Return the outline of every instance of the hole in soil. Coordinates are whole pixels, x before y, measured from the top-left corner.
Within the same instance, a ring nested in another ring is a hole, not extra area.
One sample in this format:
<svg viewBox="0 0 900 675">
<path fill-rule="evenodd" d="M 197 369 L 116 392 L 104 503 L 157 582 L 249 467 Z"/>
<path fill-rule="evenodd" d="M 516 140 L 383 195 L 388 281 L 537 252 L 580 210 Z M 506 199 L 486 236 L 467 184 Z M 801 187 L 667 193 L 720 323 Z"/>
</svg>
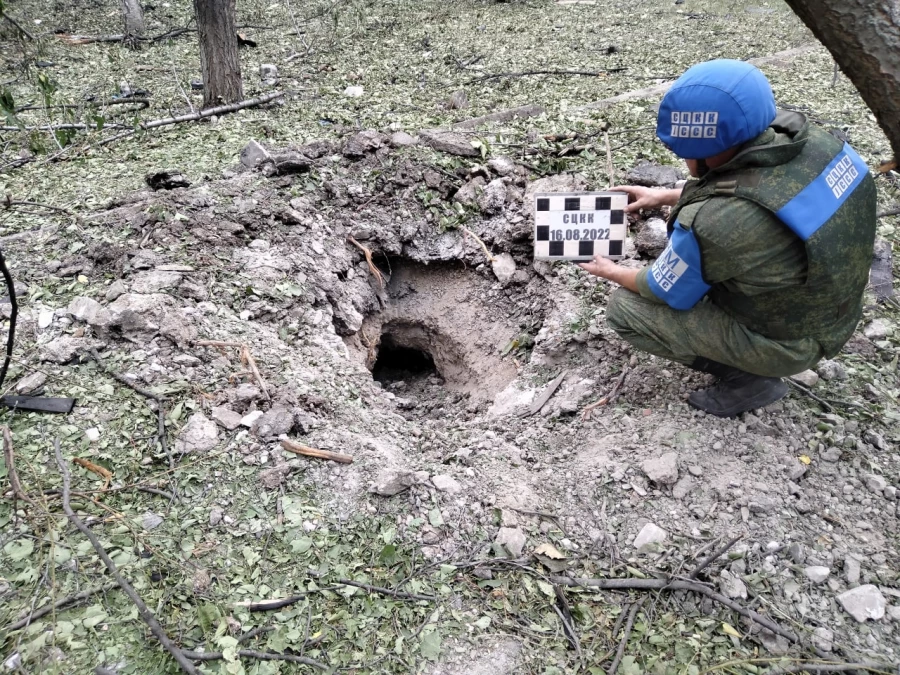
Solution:
<svg viewBox="0 0 900 675">
<path fill-rule="evenodd" d="M 425 351 L 400 345 L 388 334 L 382 337 L 376 361 L 372 369 L 373 378 L 377 381 L 384 383 L 390 383 L 398 381 L 406 381 L 424 378 L 439 374 L 431 354 Z"/>
</svg>

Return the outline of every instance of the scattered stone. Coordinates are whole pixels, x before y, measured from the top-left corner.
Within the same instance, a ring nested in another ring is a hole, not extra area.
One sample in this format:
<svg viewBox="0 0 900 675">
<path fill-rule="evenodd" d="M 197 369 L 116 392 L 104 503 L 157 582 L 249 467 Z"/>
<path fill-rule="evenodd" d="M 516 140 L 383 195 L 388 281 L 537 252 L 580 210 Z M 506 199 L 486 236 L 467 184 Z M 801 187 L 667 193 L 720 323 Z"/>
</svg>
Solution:
<svg viewBox="0 0 900 675">
<path fill-rule="evenodd" d="M 262 415 L 251 427 L 251 432 L 261 438 L 273 438 L 290 432 L 294 425 L 294 417 L 291 411 L 283 407 L 274 407 L 269 411 Z"/>
<path fill-rule="evenodd" d="M 291 473 L 291 465 L 284 463 L 271 468 L 260 471 L 259 476 L 260 482 L 264 488 L 272 490 L 279 488 L 285 478 Z"/>
<path fill-rule="evenodd" d="M 483 190 L 486 184 L 485 180 L 482 176 L 477 176 L 458 189 L 452 200 L 466 206 L 472 207 L 476 206 L 480 194 Z"/>
<path fill-rule="evenodd" d="M 675 484 L 672 491 L 674 499 L 683 500 L 690 494 L 693 489 L 694 485 L 693 481 L 690 476 L 682 476 Z"/>
<path fill-rule="evenodd" d="M 868 490 L 876 494 L 881 495 L 887 486 L 887 482 L 884 477 L 874 474 L 870 474 L 863 479 Z"/>
<path fill-rule="evenodd" d="M 424 544 L 431 545 L 436 544 L 440 541 L 441 537 L 440 533 L 437 530 L 430 526 L 424 526 L 422 534 L 422 540 Z"/>
<path fill-rule="evenodd" d="M 678 457 L 677 453 L 671 452 L 656 458 L 646 460 L 641 464 L 641 468 L 650 480 L 661 485 L 673 485 L 678 479 Z"/>
<path fill-rule="evenodd" d="M 194 573 L 192 581 L 192 589 L 195 594 L 204 594 L 208 589 L 212 580 L 208 572 L 202 568 L 198 568 Z M 94 672 L 99 675 L 99 670 Z"/>
<path fill-rule="evenodd" d="M 795 564 L 803 564 L 806 558 L 806 554 L 803 545 L 797 542 L 789 544 L 787 551 L 788 555 Z"/>
<path fill-rule="evenodd" d="M 273 160 L 276 173 L 280 175 L 287 175 L 307 173 L 312 168 L 312 163 L 310 159 L 304 155 L 296 152 L 289 152 L 273 156 Z"/>
<path fill-rule="evenodd" d="M 89 442 L 97 442 L 100 438 L 101 434 L 100 429 L 96 427 L 92 427 L 85 430 L 85 435 Z"/>
<path fill-rule="evenodd" d="M 771 513 L 777 508 L 778 502 L 773 498 L 763 495 L 755 495 L 749 504 L 750 513 L 758 514 Z"/>
<path fill-rule="evenodd" d="M 245 427 L 252 428 L 256 421 L 260 419 L 264 415 L 263 411 L 257 410 L 253 410 L 241 418 L 240 424 Z"/>
<path fill-rule="evenodd" d="M 502 212 L 504 208 L 506 200 L 507 190 L 506 186 L 502 179 L 496 179 L 489 182 L 482 192 L 477 197 L 477 204 L 482 213 L 489 215 L 495 215 Z"/>
<path fill-rule="evenodd" d="M 898 490 L 895 486 L 889 485 L 884 488 L 883 494 L 885 498 L 889 501 L 896 501 L 898 498 Z"/>
<path fill-rule="evenodd" d="M 192 415 L 179 434 L 175 446 L 176 453 L 186 454 L 194 452 L 201 452 L 213 449 L 218 441 L 218 429 L 215 423 L 207 418 L 203 413 L 197 412 Z"/>
<path fill-rule="evenodd" d="M 492 269 L 497 279 L 504 285 L 509 283 L 516 271 L 516 265 L 512 256 L 508 253 L 502 253 L 494 257 L 492 264 Z"/>
<path fill-rule="evenodd" d="M 821 459 L 827 462 L 834 463 L 838 462 L 840 460 L 842 453 L 840 449 L 835 447 L 830 447 L 823 451 L 820 455 Z"/>
<path fill-rule="evenodd" d="M 830 568 L 823 566 L 809 566 L 804 569 L 804 575 L 811 581 L 816 584 L 822 584 L 830 575 Z"/>
<path fill-rule="evenodd" d="M 121 296 L 128 292 L 128 286 L 121 280 L 115 280 L 109 287 L 105 295 L 106 302 L 113 302 Z"/>
<path fill-rule="evenodd" d="M 874 340 L 882 340 L 888 337 L 892 331 L 885 321 L 879 319 L 875 319 L 866 326 L 863 333 L 867 339 Z"/>
<path fill-rule="evenodd" d="M 864 623 L 867 619 L 880 620 L 885 615 L 886 601 L 880 590 L 875 585 L 866 584 L 841 593 L 837 596 L 837 600 L 841 605 L 857 622 Z"/>
<path fill-rule="evenodd" d="M 40 361 L 45 362 L 51 362 L 59 364 L 65 364 L 75 359 L 78 354 L 88 348 L 88 341 L 83 338 L 76 338 L 68 335 L 64 335 L 55 339 L 43 347 L 40 356 Z"/>
<path fill-rule="evenodd" d="M 871 429 L 869 429 L 864 433 L 863 440 L 880 450 L 885 450 L 889 448 L 883 437 L 878 433 Z"/>
<path fill-rule="evenodd" d="M 146 530 L 152 530 L 159 526 L 164 521 L 163 517 L 157 514 L 149 512 L 144 515 L 142 522 L 142 527 Z"/>
<path fill-rule="evenodd" d="M 362 96 L 364 92 L 364 88 L 361 86 L 348 86 L 344 91 L 344 96 L 353 98 L 357 98 Z"/>
<path fill-rule="evenodd" d="M 214 420 L 226 429 L 230 431 L 236 429 L 241 425 L 242 415 L 226 407 L 220 406 L 212 408 L 211 415 Z"/>
<path fill-rule="evenodd" d="M 813 645 L 818 649 L 825 652 L 831 652 L 833 648 L 834 636 L 832 631 L 824 627 L 820 626 L 813 631 Z"/>
<path fill-rule="evenodd" d="M 133 293 L 148 294 L 155 293 L 178 286 L 182 280 L 183 276 L 180 272 L 150 270 L 136 274 L 133 280 L 131 289 Z"/>
<path fill-rule="evenodd" d="M 419 132 L 419 138 L 427 145 L 435 150 L 458 156 L 469 157 L 474 157 L 479 155 L 479 151 L 471 143 L 468 136 L 451 132 L 436 130 L 424 130 Z"/>
<path fill-rule="evenodd" d="M 701 467 L 693 465 L 688 466 L 688 470 L 691 475 L 695 477 L 700 477 L 703 475 L 703 471 Z"/>
<path fill-rule="evenodd" d="M 41 389 L 47 380 L 47 376 L 42 372 L 34 372 L 21 379 L 16 385 L 16 392 L 20 395 L 29 395 Z"/>
<path fill-rule="evenodd" d="M 216 526 L 221 523 L 224 515 L 224 512 L 222 508 L 218 506 L 213 506 L 210 511 L 209 518 L 209 526 Z"/>
<path fill-rule="evenodd" d="M 844 560 L 843 567 L 845 580 L 850 584 L 854 584 L 858 583 L 861 576 L 861 564 L 855 557 L 848 555 Z"/>
<path fill-rule="evenodd" d="M 625 184 L 638 185 L 648 187 L 665 187 L 669 188 L 674 187 L 676 182 L 682 179 L 681 173 L 676 168 L 669 166 L 665 166 L 647 162 L 638 165 L 629 170 L 626 174 L 625 179 Z"/>
<path fill-rule="evenodd" d="M 54 312 L 51 310 L 42 310 L 38 315 L 37 325 L 40 330 L 43 330 L 47 328 L 52 324 L 54 317 Z"/>
<path fill-rule="evenodd" d="M 260 78 L 264 84 L 270 85 L 274 85 L 278 78 L 278 69 L 276 65 L 272 64 L 261 64 L 259 67 L 259 72 Z"/>
<path fill-rule="evenodd" d="M 78 321 L 86 322 L 90 324 L 94 323 L 97 316 L 103 309 L 101 305 L 96 301 L 90 298 L 81 296 L 73 299 L 67 307 L 67 313 Z"/>
<path fill-rule="evenodd" d="M 639 551 L 650 544 L 661 543 L 667 539 L 668 533 L 660 527 L 652 523 L 647 523 L 640 531 L 633 542 L 633 546 Z"/>
<path fill-rule="evenodd" d="M 242 150 L 240 154 L 240 162 L 246 167 L 252 169 L 267 161 L 271 160 L 271 156 L 265 148 L 255 140 L 251 140 Z"/>
<path fill-rule="evenodd" d="M 819 379 L 819 375 L 813 370 L 807 370 L 791 376 L 791 379 L 808 388 L 815 386 Z"/>
<path fill-rule="evenodd" d="M 149 172 L 145 176 L 145 182 L 153 191 L 168 190 L 190 187 L 191 183 L 182 172 L 176 169 L 164 169 Z"/>
<path fill-rule="evenodd" d="M 522 553 L 526 542 L 526 537 L 523 531 L 518 528 L 500 527 L 494 543 L 503 545 L 511 556 L 518 558 Z"/>
<path fill-rule="evenodd" d="M 409 488 L 418 482 L 416 476 L 412 471 L 400 470 L 398 471 L 392 471 L 382 475 L 376 483 L 374 490 L 377 495 L 388 497 L 393 496 Z"/>
<path fill-rule="evenodd" d="M 397 131 L 392 134 L 389 139 L 389 143 L 391 147 L 395 148 L 412 146 L 417 144 L 417 139 L 404 131 Z"/>
<path fill-rule="evenodd" d="M 384 143 L 384 138 L 380 133 L 374 130 L 365 130 L 350 137 L 344 144 L 342 151 L 344 156 L 352 158 L 360 158 L 382 147 Z"/>
<path fill-rule="evenodd" d="M 666 222 L 660 218 L 650 218 L 641 225 L 634 240 L 636 249 L 640 253 L 652 257 L 658 257 L 665 248 L 668 243 L 667 228 Z"/>
<path fill-rule="evenodd" d="M 461 484 L 449 475 L 435 475 L 430 479 L 437 490 L 451 494 L 456 494 L 462 490 Z"/>
<path fill-rule="evenodd" d="M 735 574 L 727 570 L 722 570 L 719 579 L 719 586 L 722 594 L 731 599 L 747 599 L 748 595 L 748 591 L 745 583 Z"/>
<path fill-rule="evenodd" d="M 496 174 L 502 177 L 505 177 L 516 173 L 518 169 L 516 163 L 512 160 L 506 157 L 498 157 L 488 160 L 487 164 L 488 168 Z"/>
<path fill-rule="evenodd" d="M 844 368 L 839 362 L 832 360 L 821 360 L 816 369 L 819 376 L 825 381 L 838 380 L 846 380 L 848 376 Z"/>
<path fill-rule="evenodd" d="M 790 649 L 790 642 L 784 637 L 777 635 L 766 629 L 762 629 L 759 634 L 760 641 L 768 652 L 776 656 L 781 656 L 787 654 Z"/>
<path fill-rule="evenodd" d="M 258 387 L 252 384 L 246 383 L 242 383 L 234 390 L 234 401 L 246 403 L 251 402 L 261 397 L 262 393 Z"/>
</svg>

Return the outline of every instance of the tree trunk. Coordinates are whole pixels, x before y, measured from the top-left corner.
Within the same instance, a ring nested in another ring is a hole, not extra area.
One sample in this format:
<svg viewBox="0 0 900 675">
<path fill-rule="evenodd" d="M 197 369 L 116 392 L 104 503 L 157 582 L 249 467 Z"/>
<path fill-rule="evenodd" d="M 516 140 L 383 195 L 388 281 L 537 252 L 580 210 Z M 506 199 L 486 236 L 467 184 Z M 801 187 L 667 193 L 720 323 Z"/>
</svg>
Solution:
<svg viewBox="0 0 900 675">
<path fill-rule="evenodd" d="M 145 32 L 145 25 L 143 11 L 139 0 L 120 0 L 120 4 L 124 20 L 124 32 L 126 40 L 136 44 L 135 38 L 139 37 Z"/>
<path fill-rule="evenodd" d="M 194 0 L 194 4 L 199 34 L 201 63 L 204 86 L 204 108 L 242 100 L 243 96 L 235 17 L 235 0 Z"/>
<path fill-rule="evenodd" d="M 897 47 L 900 42 L 900 4 L 895 0 L 785 0 L 788 4 L 832 55 L 838 65 L 856 87 L 891 143 L 895 158 L 900 158 L 900 51 Z"/>
</svg>

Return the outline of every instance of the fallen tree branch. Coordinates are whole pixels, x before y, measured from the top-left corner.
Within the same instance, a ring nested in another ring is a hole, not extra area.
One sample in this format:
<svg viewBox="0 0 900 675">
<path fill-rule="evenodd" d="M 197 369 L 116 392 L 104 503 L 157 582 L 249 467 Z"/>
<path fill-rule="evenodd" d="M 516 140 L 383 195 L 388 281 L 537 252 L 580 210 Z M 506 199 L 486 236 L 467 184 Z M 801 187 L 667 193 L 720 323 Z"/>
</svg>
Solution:
<svg viewBox="0 0 900 675">
<path fill-rule="evenodd" d="M 108 469 L 83 458 L 76 457 L 71 461 L 75 464 L 103 478 L 105 482 L 101 492 L 105 492 L 107 489 L 112 478 L 112 474 Z"/>
<path fill-rule="evenodd" d="M 59 600 L 44 606 L 30 613 L 25 617 L 3 628 L 4 633 L 9 633 L 26 627 L 36 620 L 51 612 L 62 608 L 88 598 L 96 594 L 108 591 L 117 587 L 116 583 L 111 583 L 106 585 L 86 590 Z"/>
<path fill-rule="evenodd" d="M 125 579 L 96 536 L 73 511 L 70 502 L 71 477 L 67 466 L 62 456 L 59 439 L 55 439 L 54 447 L 56 461 L 62 476 L 63 483 L 62 506 L 67 517 L 88 540 L 116 582 L 137 608 L 141 618 L 148 626 L 156 638 L 173 657 L 184 672 L 190 675 L 197 675 L 197 670 L 185 656 L 181 649 L 172 642 L 151 611 L 131 585 Z"/>
<path fill-rule="evenodd" d="M 483 241 L 473 232 L 469 228 L 465 226 L 460 226 L 460 229 L 467 235 L 473 238 L 480 245 L 484 252 L 489 262 L 493 263 L 495 259 Z"/>
<path fill-rule="evenodd" d="M 16 126 L 8 125 L 0 126 L 0 131 L 5 132 L 28 131 L 46 131 L 69 130 L 100 130 L 101 128 L 118 129 L 131 129 L 130 125 L 126 125 L 119 123 L 111 123 L 102 125 L 87 123 L 60 123 L 35 126 Z"/>
<path fill-rule="evenodd" d="M 534 70 L 515 72 L 509 72 L 485 75 L 465 81 L 461 86 L 467 86 L 476 83 L 496 79 L 541 75 L 568 76 L 581 76 L 596 77 L 612 73 L 624 72 L 627 68 L 619 67 L 597 71 L 563 70 Z"/>
<path fill-rule="evenodd" d="M 309 657 L 296 655 L 270 652 L 261 652 L 253 650 L 240 650 L 236 653 L 242 657 L 268 661 L 283 661 L 297 663 L 311 666 L 320 670 L 328 670 L 329 667 L 325 664 Z M 213 661 L 225 659 L 222 652 L 206 652 L 186 651 L 182 653 L 189 659 L 199 661 Z"/>
<path fill-rule="evenodd" d="M 898 206 L 893 208 L 878 212 L 875 218 L 881 218 L 891 216 L 900 215 L 900 206 Z"/>
<path fill-rule="evenodd" d="M 799 663 L 789 666 L 776 668 L 766 671 L 765 675 L 781 675 L 791 673 L 827 673 L 857 671 L 866 671 L 874 673 L 879 673 L 883 675 L 889 675 L 896 670 L 892 670 L 890 665 L 879 666 L 860 663 Z"/>
<path fill-rule="evenodd" d="M 70 216 L 73 215 L 71 211 L 65 208 L 37 202 L 27 201 L 12 200 L 8 194 L 3 202 L 4 208 L 9 209 L 14 206 L 23 206 L 38 207 L 63 213 Z"/>
<path fill-rule="evenodd" d="M 594 403 L 587 406 L 582 410 L 582 421 L 586 421 L 590 419 L 591 413 L 594 409 L 613 403 L 618 397 L 629 371 L 628 367 L 624 367 L 623 370 L 610 393 Z"/>
<path fill-rule="evenodd" d="M 371 250 L 367 247 L 359 243 L 356 239 L 352 237 L 348 237 L 348 241 L 362 251 L 370 271 L 378 282 L 380 287 L 383 289 L 385 285 L 383 276 L 380 270 L 375 265 L 373 261 Z"/>
<path fill-rule="evenodd" d="M 833 412 L 834 408 L 826 401 L 812 392 L 811 390 L 790 378 L 786 378 L 788 383 L 808 396 L 817 402 L 828 412 Z"/>
<path fill-rule="evenodd" d="M 345 454 L 329 451 L 312 448 L 288 439 L 284 439 L 281 444 L 283 449 L 296 454 L 311 457 L 330 460 L 345 464 L 349 464 L 353 462 L 353 457 Z"/>
<path fill-rule="evenodd" d="M 695 579 L 697 575 L 717 559 L 726 553 L 738 541 L 743 537 L 739 534 L 698 564 L 688 575 L 688 579 Z"/>
<path fill-rule="evenodd" d="M 86 35 L 64 34 L 57 35 L 58 39 L 67 44 L 74 45 L 82 45 L 96 43 L 123 42 L 128 39 L 144 42 L 156 42 L 175 37 L 191 32 L 197 32 L 196 28 L 183 27 L 165 32 L 156 36 L 146 37 L 121 34 L 103 35 Z"/>
<path fill-rule="evenodd" d="M 524 118 L 538 116 L 544 113 L 547 110 L 542 106 L 535 104 L 528 104 L 523 106 L 499 111 L 482 116 L 462 121 L 451 125 L 451 128 L 460 130 L 471 129 L 475 129 L 485 124 L 493 122 L 505 122 L 513 119 L 517 117 Z"/>
<path fill-rule="evenodd" d="M 629 612 L 623 635 L 616 652 L 615 657 L 610 667 L 607 671 L 607 675 L 615 675 L 624 655 L 625 649 L 632 630 L 637 613 L 647 598 L 641 598 L 639 601 L 633 604 Z"/>
<path fill-rule="evenodd" d="M 27 494 L 22 487 L 15 465 L 14 450 L 11 433 L 7 426 L 2 426 L 4 458 L 10 485 L 12 489 L 14 497 L 36 507 L 35 503 Z"/>
<path fill-rule="evenodd" d="M 245 607 L 251 612 L 277 610 L 296 603 L 315 593 L 338 590 L 344 586 L 353 586 L 377 594 L 403 599 L 419 601 L 435 601 L 435 596 L 404 592 L 345 579 L 337 579 L 332 585 L 311 591 L 280 599 L 263 600 L 256 602 L 238 603 L 238 606 Z"/>
<path fill-rule="evenodd" d="M 24 36 L 30 41 L 34 41 L 34 36 L 28 31 L 15 19 L 9 15 L 4 12 L 0 12 L 0 16 L 8 21 L 12 25 Z"/>
</svg>

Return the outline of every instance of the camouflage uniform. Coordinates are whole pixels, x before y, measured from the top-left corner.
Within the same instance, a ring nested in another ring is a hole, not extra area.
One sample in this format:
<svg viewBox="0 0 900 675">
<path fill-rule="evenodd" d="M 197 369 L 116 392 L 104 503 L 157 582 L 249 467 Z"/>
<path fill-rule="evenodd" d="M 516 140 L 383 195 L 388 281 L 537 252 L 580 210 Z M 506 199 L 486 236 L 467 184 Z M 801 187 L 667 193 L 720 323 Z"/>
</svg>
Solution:
<svg viewBox="0 0 900 675">
<path fill-rule="evenodd" d="M 875 234 L 875 186 L 868 173 L 832 219 L 805 243 L 773 213 L 815 178 L 821 167 L 816 165 L 816 156 L 834 155 L 842 146 L 835 138 L 809 125 L 801 114 L 782 112 L 763 134 L 746 144 L 734 159 L 697 180 L 688 182 L 670 217 L 670 229 L 676 218 L 685 228 L 692 228 L 701 252 L 703 278 L 711 287 L 705 299 L 689 310 L 675 310 L 656 297 L 648 283 L 649 267 L 637 276 L 639 295 L 622 288 L 613 293 L 607 311 L 609 324 L 623 338 L 640 349 L 690 366 L 698 356 L 758 375 L 773 377 L 787 376 L 809 368 L 822 358 L 835 355 L 853 332 L 859 320 Z"/>
</svg>

